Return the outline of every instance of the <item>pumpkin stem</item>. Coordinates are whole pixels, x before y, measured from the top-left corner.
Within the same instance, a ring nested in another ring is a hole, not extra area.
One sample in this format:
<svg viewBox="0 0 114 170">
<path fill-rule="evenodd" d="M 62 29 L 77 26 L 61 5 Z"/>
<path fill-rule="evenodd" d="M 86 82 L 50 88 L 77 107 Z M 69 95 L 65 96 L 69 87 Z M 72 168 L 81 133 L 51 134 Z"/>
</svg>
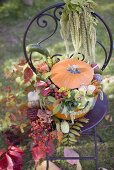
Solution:
<svg viewBox="0 0 114 170">
<path fill-rule="evenodd" d="M 67 68 L 67 72 L 68 71 L 73 74 L 80 74 L 79 66 L 75 65 L 71 65 Z"/>
</svg>

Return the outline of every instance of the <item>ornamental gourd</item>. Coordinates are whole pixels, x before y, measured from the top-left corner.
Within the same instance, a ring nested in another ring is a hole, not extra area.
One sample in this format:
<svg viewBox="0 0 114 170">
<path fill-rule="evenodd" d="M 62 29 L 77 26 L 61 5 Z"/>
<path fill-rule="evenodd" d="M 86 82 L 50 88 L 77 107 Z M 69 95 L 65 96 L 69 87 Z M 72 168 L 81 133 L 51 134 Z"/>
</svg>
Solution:
<svg viewBox="0 0 114 170">
<path fill-rule="evenodd" d="M 52 67 L 51 72 L 51 77 L 50 77 L 53 83 L 60 88 L 63 87 L 65 87 L 69 89 L 74 89 L 78 88 L 82 85 L 87 85 L 91 84 L 92 79 L 93 81 L 94 72 L 93 68 L 88 64 L 86 62 L 75 59 L 66 59 L 57 63 Z M 80 110 L 76 108 L 74 111 L 77 113 L 74 116 L 73 114 L 74 119 L 76 119 L 82 117 L 87 113 L 88 113 L 91 108 L 92 104 L 93 103 L 88 103 L 84 109 Z M 65 119 L 67 120 L 72 119 L 72 113 L 71 116 L 69 114 L 66 118 L 66 115 L 59 112 L 55 115 L 55 116 L 61 119 Z M 54 107 L 52 106 L 48 106 L 48 109 L 53 110 Z"/>
<path fill-rule="evenodd" d="M 52 67 L 51 72 L 51 77 L 50 77 L 53 83 L 60 88 L 63 87 L 65 87 L 69 89 L 73 89 L 78 88 L 82 85 L 88 85 L 90 84 L 92 80 L 94 75 L 94 71 L 92 67 L 88 64 L 86 62 L 75 59 L 66 59 L 57 63 Z"/>
</svg>

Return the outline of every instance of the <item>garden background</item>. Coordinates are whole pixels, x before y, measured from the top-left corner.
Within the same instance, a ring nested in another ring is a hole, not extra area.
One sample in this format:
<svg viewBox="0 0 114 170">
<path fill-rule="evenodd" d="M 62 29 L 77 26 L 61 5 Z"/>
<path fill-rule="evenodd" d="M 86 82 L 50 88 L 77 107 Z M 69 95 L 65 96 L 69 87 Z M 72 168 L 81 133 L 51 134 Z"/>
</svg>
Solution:
<svg viewBox="0 0 114 170">
<path fill-rule="evenodd" d="M 48 6 L 61 1 L 55 0 L 34 0 L 33 4 L 26 4 L 27 0 L 0 0 L 0 90 L 1 90 L 0 94 L 0 98 L 2 98 L 2 94 L 3 88 L 7 87 L 7 86 L 11 85 L 11 82 L 8 82 L 6 74 L 7 74 L 7 69 L 10 69 L 11 65 L 17 61 L 20 58 L 24 57 L 22 45 L 23 36 L 27 25 L 34 15 L 35 15 L 42 9 Z M 103 167 L 109 170 L 114 170 L 114 116 L 113 112 L 114 106 L 114 55 L 113 55 L 110 62 L 103 75 L 105 79 L 104 82 L 104 90 L 107 95 L 109 103 L 109 109 L 107 114 L 104 120 L 97 127 L 99 134 L 105 142 L 98 144 L 99 150 L 99 167 Z M 97 4 L 96 11 L 103 17 L 110 28 L 114 38 L 114 0 L 96 0 Z M 89 140 L 85 142 L 81 141 L 76 147 L 80 154 L 82 153 L 85 155 L 92 154 L 92 149 L 93 145 L 91 141 Z M 59 41 L 59 38 L 56 34 L 50 43 L 49 41 L 49 50 L 53 53 L 59 51 L 63 51 L 63 42 Z M 109 47 L 107 36 L 102 26 L 98 23 L 98 39 L 103 43 L 104 43 L 107 48 Z M 45 31 L 39 30 L 35 26 L 29 35 L 29 40 L 36 41 L 39 37 L 43 36 Z M 82 165 L 84 170 L 94 170 L 94 166 L 92 161 L 82 161 Z M 30 156 L 29 155 L 25 158 L 24 169 L 29 170 L 33 169 L 31 160 L 29 161 Z M 103 62 L 103 54 L 98 46 L 97 53 L 97 60 L 99 64 Z M 0 140 L 0 148 L 4 147 L 3 146 L 3 142 L 1 137 Z M 63 169 L 67 169 L 67 164 L 62 163 Z M 0 106 L 0 115 L 3 115 L 2 106 Z M 48 26 L 48 31 L 50 32 L 52 28 Z M 72 170 L 72 166 L 68 170 Z M 51 47 L 50 45 L 51 42 Z M 61 148 L 60 151 L 61 153 Z"/>
</svg>

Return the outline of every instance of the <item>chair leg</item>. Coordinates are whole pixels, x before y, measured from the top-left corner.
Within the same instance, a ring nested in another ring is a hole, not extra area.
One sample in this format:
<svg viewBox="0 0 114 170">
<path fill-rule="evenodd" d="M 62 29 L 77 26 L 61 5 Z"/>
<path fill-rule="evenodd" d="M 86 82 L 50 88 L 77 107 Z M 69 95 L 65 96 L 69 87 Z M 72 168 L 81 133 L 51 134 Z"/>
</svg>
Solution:
<svg viewBox="0 0 114 170">
<path fill-rule="evenodd" d="M 49 160 L 47 156 L 46 163 L 46 170 L 49 170 Z"/>
<path fill-rule="evenodd" d="M 94 129 L 94 137 L 95 151 L 95 166 L 96 170 L 98 170 L 98 152 L 97 139 L 96 126 Z"/>
<path fill-rule="evenodd" d="M 105 143 L 105 142 L 98 133 L 97 135 L 97 139 L 98 138 L 100 143 Z"/>
</svg>

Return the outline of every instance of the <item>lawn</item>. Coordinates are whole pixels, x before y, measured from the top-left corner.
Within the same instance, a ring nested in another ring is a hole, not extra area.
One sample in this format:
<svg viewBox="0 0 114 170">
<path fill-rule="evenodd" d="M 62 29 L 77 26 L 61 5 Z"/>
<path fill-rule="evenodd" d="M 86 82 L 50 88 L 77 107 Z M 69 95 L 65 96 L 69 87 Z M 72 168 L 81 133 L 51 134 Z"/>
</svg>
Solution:
<svg viewBox="0 0 114 170">
<path fill-rule="evenodd" d="M 35 4 L 32 6 L 27 6 L 23 4 L 20 0 L 14 1 L 16 0 L 6 0 L 6 3 L 0 4 L 0 49 L 0 66 L 1 64 L 0 70 L 1 74 L 0 79 L 0 87 L 10 85 L 5 76 L 6 69 L 11 67 L 11 64 L 15 63 L 19 58 L 24 57 L 22 43 L 24 32 L 28 24 L 33 16 L 42 9 L 59 1 L 56 0 L 51 1 L 42 0 L 41 2 L 35 1 Z M 109 103 L 109 109 L 106 118 L 98 125 L 97 129 L 99 134 L 105 142 L 98 144 L 99 150 L 99 167 L 103 167 L 109 170 L 114 170 L 114 122 L 113 124 L 114 118 L 113 112 L 114 102 L 114 55 L 113 55 L 110 62 L 103 75 L 105 80 L 104 86 L 104 90 L 107 95 Z M 96 0 L 98 3 L 98 7 L 96 7 L 96 11 L 103 17 L 110 28 L 114 38 L 114 0 L 99 0 L 101 1 Z M 63 44 L 60 38 L 59 32 L 48 41 L 44 45 L 50 50 L 51 54 L 57 53 L 64 52 Z M 89 140 L 85 141 L 80 141 L 75 148 L 80 154 L 88 155 L 92 154 L 93 143 Z M 28 42 L 36 42 L 44 36 L 47 32 L 43 29 L 39 29 L 34 25 L 29 34 L 28 38 Z M 99 22 L 98 26 L 98 30 L 97 35 L 99 40 L 105 45 L 108 50 L 109 46 L 109 42 L 107 36 L 103 27 Z M 95 169 L 93 161 L 82 161 L 82 166 L 84 170 L 93 170 Z M 32 165 L 33 161 L 30 161 L 30 155 L 27 156 L 24 162 L 24 168 L 22 169 L 30 170 L 34 169 Z M 97 48 L 97 60 L 100 65 L 102 64 L 104 54 L 98 46 Z M 69 168 L 67 162 L 57 162 L 57 164 L 61 164 L 62 170 L 66 169 L 67 170 L 73 170 L 74 168 L 70 166 Z M 48 26 L 48 33 L 52 31 L 52 27 Z M 0 149 L 3 146 L 2 139 L 0 139 Z M 58 155 L 62 153 L 62 149 L 61 147 L 58 151 Z M 0 114 L 3 115 L 1 108 Z M 51 22 L 51 20 L 48 21 Z"/>
</svg>

